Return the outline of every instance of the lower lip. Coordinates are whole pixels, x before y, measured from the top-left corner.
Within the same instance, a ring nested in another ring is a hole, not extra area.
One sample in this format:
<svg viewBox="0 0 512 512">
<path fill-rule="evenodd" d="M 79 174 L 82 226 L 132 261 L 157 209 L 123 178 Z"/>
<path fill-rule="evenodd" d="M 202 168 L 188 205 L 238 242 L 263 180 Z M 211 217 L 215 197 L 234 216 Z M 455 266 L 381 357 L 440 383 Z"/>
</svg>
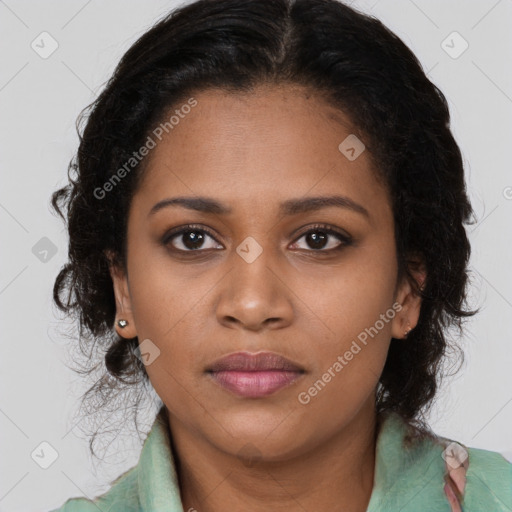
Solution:
<svg viewBox="0 0 512 512">
<path fill-rule="evenodd" d="M 303 373 L 290 371 L 253 371 L 249 372 L 245 371 L 220 371 L 210 373 L 213 379 L 223 387 L 231 391 L 236 394 L 244 397 L 255 398 L 266 396 L 271 394 L 289 385 L 303 375 Z"/>
</svg>

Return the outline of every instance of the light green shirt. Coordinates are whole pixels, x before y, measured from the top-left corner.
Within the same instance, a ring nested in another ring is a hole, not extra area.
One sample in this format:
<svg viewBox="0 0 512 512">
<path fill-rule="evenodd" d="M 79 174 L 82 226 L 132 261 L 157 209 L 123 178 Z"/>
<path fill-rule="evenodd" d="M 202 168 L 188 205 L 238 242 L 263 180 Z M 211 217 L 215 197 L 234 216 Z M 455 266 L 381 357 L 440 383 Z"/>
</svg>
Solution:
<svg viewBox="0 0 512 512">
<path fill-rule="evenodd" d="M 410 450 L 402 443 L 407 426 L 397 413 L 388 413 L 384 418 L 377 436 L 374 484 L 367 512 L 450 512 L 451 508 L 444 491 L 445 461 L 442 455 L 448 440 L 439 437 L 439 443 L 428 438 L 414 443 Z M 59 508 L 50 512 L 185 512 L 181 503 L 175 463 L 170 444 L 168 425 L 164 406 L 158 414 L 144 443 L 138 463 L 111 483 L 110 490 L 92 500 L 81 498 L 70 498 Z M 466 476 L 466 484 L 462 506 L 463 512 L 512 512 L 512 464 L 497 452 L 465 447 L 469 455 L 469 466 Z"/>
</svg>

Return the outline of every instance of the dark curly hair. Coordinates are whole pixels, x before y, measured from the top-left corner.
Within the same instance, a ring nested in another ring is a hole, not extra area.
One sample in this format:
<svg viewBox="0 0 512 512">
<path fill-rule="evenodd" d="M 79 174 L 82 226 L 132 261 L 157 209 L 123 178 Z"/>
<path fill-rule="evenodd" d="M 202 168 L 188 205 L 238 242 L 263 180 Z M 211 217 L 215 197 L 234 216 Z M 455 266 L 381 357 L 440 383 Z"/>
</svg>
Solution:
<svg viewBox="0 0 512 512">
<path fill-rule="evenodd" d="M 105 201 L 97 193 L 143 144 L 154 127 L 183 99 L 214 86 L 230 92 L 249 92 L 261 84 L 291 84 L 303 86 L 348 115 L 357 134 L 363 139 L 375 169 L 375 177 L 385 184 L 390 193 L 394 216 L 399 277 L 406 276 L 422 299 L 419 321 L 407 340 L 393 339 L 377 391 L 377 412 L 396 411 L 410 424 L 425 426 L 424 414 L 431 406 L 441 378 L 444 358 L 454 346 L 463 360 L 462 350 L 446 339 L 450 327 L 456 326 L 462 334 L 462 319 L 478 312 L 465 309 L 470 249 L 465 227 L 473 213 L 466 193 L 461 152 L 450 131 L 448 106 L 444 94 L 428 79 L 414 53 L 378 20 L 335 0 L 199 0 L 173 10 L 139 38 L 124 55 L 98 98 L 81 112 L 76 123 L 81 143 L 68 168 L 69 184 L 52 193 L 52 206 L 66 222 L 69 235 L 69 261 L 57 276 L 53 291 L 54 301 L 66 314 L 78 317 L 80 349 L 86 355 L 85 374 L 99 369 L 100 376 L 82 397 L 82 404 L 92 403 L 91 414 L 116 401 L 118 407 L 131 407 L 136 415 L 148 376 L 136 353 L 138 339 L 121 339 L 114 331 L 116 308 L 107 252 L 113 256 L 112 262 L 125 269 L 127 220 L 130 203 L 146 168 L 144 160 L 114 186 Z M 413 257 L 422 257 L 427 275 L 425 286 L 420 289 L 411 272 Z M 136 401 L 118 398 L 125 392 L 136 392 Z M 82 135 L 79 125 L 88 117 Z M 93 358 L 93 348 L 103 350 Z"/>
</svg>

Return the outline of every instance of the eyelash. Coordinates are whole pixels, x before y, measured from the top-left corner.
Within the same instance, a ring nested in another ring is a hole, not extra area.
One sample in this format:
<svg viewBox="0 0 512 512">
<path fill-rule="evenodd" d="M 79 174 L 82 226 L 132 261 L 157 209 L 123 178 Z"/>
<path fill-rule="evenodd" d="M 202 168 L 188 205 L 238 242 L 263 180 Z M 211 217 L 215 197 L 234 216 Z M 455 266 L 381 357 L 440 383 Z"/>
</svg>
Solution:
<svg viewBox="0 0 512 512">
<path fill-rule="evenodd" d="M 328 235 L 332 235 L 339 239 L 341 243 L 340 245 L 332 249 L 325 250 L 321 249 L 299 249 L 318 254 L 330 254 L 338 252 L 347 246 L 352 245 L 353 242 L 351 237 L 341 233 L 329 225 L 323 224 L 317 224 L 312 226 L 306 231 L 303 232 L 295 239 L 294 243 L 310 233 L 320 231 Z M 190 224 L 188 225 L 174 229 L 166 233 L 162 239 L 163 245 L 167 247 L 173 239 L 191 231 L 205 233 L 219 244 L 216 238 L 210 230 L 197 224 Z M 219 250 L 217 249 L 206 249 L 187 250 L 177 249 L 173 247 L 172 250 L 181 254 L 190 253 L 198 253 L 210 250 Z"/>
</svg>

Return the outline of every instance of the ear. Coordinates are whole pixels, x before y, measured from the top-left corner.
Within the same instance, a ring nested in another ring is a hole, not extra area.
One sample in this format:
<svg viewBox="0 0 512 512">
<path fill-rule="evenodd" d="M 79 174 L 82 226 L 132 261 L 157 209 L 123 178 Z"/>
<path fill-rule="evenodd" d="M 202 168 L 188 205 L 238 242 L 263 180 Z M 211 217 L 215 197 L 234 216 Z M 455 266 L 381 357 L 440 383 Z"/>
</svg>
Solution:
<svg viewBox="0 0 512 512">
<path fill-rule="evenodd" d="M 398 339 L 405 339 L 409 331 L 415 328 L 419 320 L 421 305 L 421 297 L 418 292 L 414 289 L 409 277 L 405 275 L 398 287 L 395 296 L 395 301 L 399 303 L 403 308 L 397 313 L 393 319 L 392 324 L 392 337 Z M 416 255 L 409 258 L 407 264 L 410 272 L 413 276 L 420 290 L 424 289 L 426 278 L 426 268 L 423 260 L 420 256 Z"/>
<path fill-rule="evenodd" d="M 116 303 L 116 309 L 115 328 L 117 333 L 123 338 L 130 339 L 137 336 L 136 328 L 132 312 L 131 301 L 128 283 L 128 278 L 125 270 L 115 263 L 115 259 L 110 251 L 106 251 L 106 256 L 109 263 L 109 269 L 112 280 Z M 128 322 L 126 326 L 122 328 L 118 325 L 118 321 L 122 319 Z"/>
</svg>

